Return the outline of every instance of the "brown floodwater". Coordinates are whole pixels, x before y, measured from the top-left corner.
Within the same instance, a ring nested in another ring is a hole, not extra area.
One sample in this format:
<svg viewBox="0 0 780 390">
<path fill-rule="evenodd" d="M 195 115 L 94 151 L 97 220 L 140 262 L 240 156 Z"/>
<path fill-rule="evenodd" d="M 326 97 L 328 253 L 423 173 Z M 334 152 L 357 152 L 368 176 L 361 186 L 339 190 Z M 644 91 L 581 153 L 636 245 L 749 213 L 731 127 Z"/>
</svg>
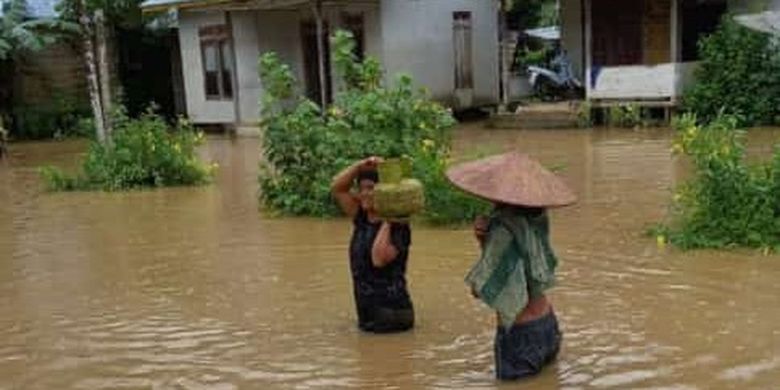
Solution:
<svg viewBox="0 0 780 390">
<path fill-rule="evenodd" d="M 521 385 L 499 385 L 492 379 L 493 314 L 468 294 L 462 279 L 477 254 L 470 231 L 415 227 L 408 279 L 420 322 L 412 333 L 387 336 L 363 335 L 356 330 L 346 252 L 350 226 L 346 220 L 275 219 L 256 212 L 257 140 L 211 138 L 202 153 L 220 164 L 218 179 L 212 186 L 123 193 L 44 193 L 35 169 L 42 164 L 72 166 L 86 145 L 82 142 L 11 144 L 12 158 L 0 164 L 0 389 L 395 389 L 508 388 L 539 389 L 772 389 L 780 384 L 780 258 L 750 251 L 680 253 L 642 235 L 647 225 L 664 217 L 672 186 L 684 179 L 687 168 L 671 157 L 668 130 L 490 131 L 471 123 L 458 129 L 456 147 L 460 155 L 520 149 L 559 169 L 582 199 L 577 206 L 553 212 L 553 240 L 561 261 L 558 287 L 551 293 L 566 336 L 559 360 L 539 377 Z M 752 151 L 764 154 L 780 133 L 763 129 L 751 135 Z"/>
</svg>

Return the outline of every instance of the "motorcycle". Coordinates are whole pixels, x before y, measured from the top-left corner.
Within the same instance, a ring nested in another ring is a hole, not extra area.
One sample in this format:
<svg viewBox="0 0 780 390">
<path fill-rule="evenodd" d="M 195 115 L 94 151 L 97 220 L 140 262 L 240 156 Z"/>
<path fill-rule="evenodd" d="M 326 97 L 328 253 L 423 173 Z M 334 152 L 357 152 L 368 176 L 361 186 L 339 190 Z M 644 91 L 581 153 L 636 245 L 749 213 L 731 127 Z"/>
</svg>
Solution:
<svg viewBox="0 0 780 390">
<path fill-rule="evenodd" d="M 531 65 L 526 68 L 529 76 L 529 81 L 535 95 L 545 101 L 571 100 L 581 98 L 583 94 L 583 85 L 573 74 L 571 64 L 566 55 L 565 51 L 560 50 L 550 62 L 549 68 Z"/>
</svg>

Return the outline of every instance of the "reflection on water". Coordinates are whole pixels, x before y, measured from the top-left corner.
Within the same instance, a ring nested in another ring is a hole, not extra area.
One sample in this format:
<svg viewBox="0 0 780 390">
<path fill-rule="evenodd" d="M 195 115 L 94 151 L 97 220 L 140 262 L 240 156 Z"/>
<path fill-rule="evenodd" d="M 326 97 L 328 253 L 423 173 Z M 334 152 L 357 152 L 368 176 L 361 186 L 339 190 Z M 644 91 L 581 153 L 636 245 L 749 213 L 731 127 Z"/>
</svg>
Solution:
<svg viewBox="0 0 780 390">
<path fill-rule="evenodd" d="M 45 164 L 72 166 L 85 144 L 77 142 L 13 145 L 12 158 L 0 167 L 0 389 L 161 389 L 504 388 L 492 381 L 492 314 L 467 294 L 461 278 L 477 254 L 468 230 L 450 231 L 416 227 L 409 278 L 419 317 L 418 329 L 402 336 L 364 336 L 355 329 L 346 251 L 350 225 L 342 220 L 270 219 L 257 214 L 256 191 L 257 140 L 212 139 L 202 153 L 221 163 L 217 184 L 203 188 L 184 188 L 116 194 L 94 193 L 42 194 L 35 167 Z M 685 164 L 671 159 L 669 131 L 488 131 L 473 123 L 462 127 L 457 134 L 457 153 L 513 149 L 530 152 L 549 166 L 556 166 L 582 197 L 579 206 L 553 212 L 553 237 L 562 261 L 558 287 L 552 295 L 565 332 L 564 348 L 556 365 L 522 387 L 530 389 L 631 388 L 661 389 L 774 388 L 780 375 L 780 304 L 780 259 L 751 253 L 682 253 L 660 249 L 642 235 L 645 225 L 663 217 L 672 187 L 686 176 Z M 760 131 L 750 135 L 754 152 L 763 155 L 778 132 Z"/>
</svg>

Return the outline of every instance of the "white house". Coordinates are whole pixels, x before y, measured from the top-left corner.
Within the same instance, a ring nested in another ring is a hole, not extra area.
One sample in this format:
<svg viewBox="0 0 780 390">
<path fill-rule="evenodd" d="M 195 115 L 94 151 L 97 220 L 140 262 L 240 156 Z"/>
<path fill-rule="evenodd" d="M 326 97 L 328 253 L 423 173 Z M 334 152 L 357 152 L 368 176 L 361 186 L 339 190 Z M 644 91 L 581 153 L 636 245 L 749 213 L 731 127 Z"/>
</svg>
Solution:
<svg viewBox="0 0 780 390">
<path fill-rule="evenodd" d="M 561 0 L 562 42 L 572 60 L 576 72 L 581 79 L 586 81 L 586 97 L 596 105 L 605 105 L 626 101 L 659 106 L 675 106 L 685 87 L 692 82 L 697 59 L 697 43 L 700 37 L 713 31 L 725 13 L 755 12 L 769 8 L 771 0 Z"/>
<path fill-rule="evenodd" d="M 498 2 L 494 0 L 147 0 L 142 6 L 145 12 L 168 12 L 177 16 L 184 89 L 188 115 L 194 123 L 252 125 L 259 121 L 259 100 L 263 89 L 257 70 L 258 56 L 269 51 L 275 51 L 290 65 L 313 101 L 320 101 L 320 85 L 324 85 L 329 96 L 335 81 L 330 71 L 329 55 L 325 55 L 322 63 L 327 81 L 320 84 L 320 64 L 317 41 L 316 15 L 321 15 L 324 33 L 345 29 L 352 31 L 356 38 L 359 52 L 379 58 L 383 64 L 389 82 L 398 73 L 409 73 L 420 86 L 425 86 L 436 99 L 450 106 L 467 107 L 497 103 L 499 96 L 498 22 Z M 328 53 L 326 38 L 323 47 Z"/>
</svg>

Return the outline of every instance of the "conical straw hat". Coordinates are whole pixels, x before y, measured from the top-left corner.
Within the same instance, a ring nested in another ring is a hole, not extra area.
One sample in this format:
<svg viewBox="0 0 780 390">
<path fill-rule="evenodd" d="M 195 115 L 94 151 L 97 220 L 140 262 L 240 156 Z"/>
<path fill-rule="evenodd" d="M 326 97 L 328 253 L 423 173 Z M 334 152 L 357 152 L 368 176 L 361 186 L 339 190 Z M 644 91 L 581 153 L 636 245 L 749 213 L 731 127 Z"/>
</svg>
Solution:
<svg viewBox="0 0 780 390">
<path fill-rule="evenodd" d="M 561 207 L 573 204 L 577 201 L 576 195 L 560 178 L 527 155 L 517 152 L 512 152 L 458 165 L 448 170 L 447 176 L 452 183 L 466 192 L 493 202 L 519 206 L 544 208 Z"/>
</svg>

